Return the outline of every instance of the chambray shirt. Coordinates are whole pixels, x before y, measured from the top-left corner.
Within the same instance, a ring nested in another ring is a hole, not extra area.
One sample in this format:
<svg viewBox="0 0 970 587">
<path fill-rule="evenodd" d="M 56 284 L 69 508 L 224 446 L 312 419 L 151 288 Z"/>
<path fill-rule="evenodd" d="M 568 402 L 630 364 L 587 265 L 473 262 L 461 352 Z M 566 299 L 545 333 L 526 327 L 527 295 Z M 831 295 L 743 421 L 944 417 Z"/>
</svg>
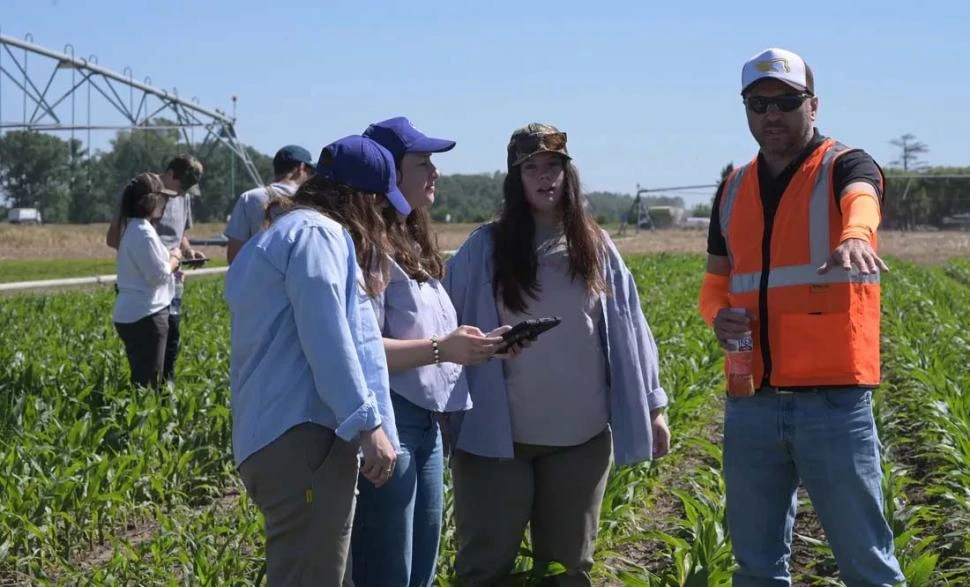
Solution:
<svg viewBox="0 0 970 587">
<path fill-rule="evenodd" d="M 618 467 L 652 459 L 652 433 L 650 411 L 667 405 L 669 399 L 660 384 L 657 347 L 643 313 L 633 277 L 609 237 L 604 234 L 608 246 L 604 271 L 608 292 L 599 296 L 603 311 L 600 334 L 608 365 L 610 423 L 612 428 L 614 458 Z M 508 394 L 502 366 L 499 361 L 490 361 L 482 365 L 465 367 L 465 371 L 474 407 L 454 418 L 453 430 L 457 429 L 457 448 L 483 457 L 514 458 L 514 444 Z M 443 282 L 452 299 L 459 321 L 489 331 L 499 326 L 499 315 L 492 287 L 494 271 L 492 257 L 494 243 L 490 224 L 476 230 L 448 262 Z"/>
<path fill-rule="evenodd" d="M 390 273 L 388 285 L 382 294 L 374 298 L 374 307 L 384 337 L 401 340 L 429 339 L 433 336 L 443 337 L 458 327 L 456 312 L 450 298 L 441 283 L 433 277 L 422 284 L 409 277 L 397 263 L 389 259 Z M 391 371 L 390 376 L 390 386 L 392 391 L 425 410 L 440 412 L 450 412 L 468 409 L 472 405 L 467 383 L 462 374 L 462 366 L 454 363 L 441 362 L 401 371 Z M 429 358 L 433 356 L 429 345 Z"/>
<path fill-rule="evenodd" d="M 311 422 L 330 428 L 344 441 L 355 442 L 360 432 L 381 425 L 396 449 L 400 449 L 390 400 L 387 367 L 381 334 L 369 298 L 358 285 L 359 272 L 353 240 L 340 224 L 315 211 L 300 209 L 281 215 L 267 230 L 246 242 L 226 275 L 225 294 L 231 313 L 231 402 L 233 421 L 233 448 L 236 466 L 298 424 Z"/>
</svg>

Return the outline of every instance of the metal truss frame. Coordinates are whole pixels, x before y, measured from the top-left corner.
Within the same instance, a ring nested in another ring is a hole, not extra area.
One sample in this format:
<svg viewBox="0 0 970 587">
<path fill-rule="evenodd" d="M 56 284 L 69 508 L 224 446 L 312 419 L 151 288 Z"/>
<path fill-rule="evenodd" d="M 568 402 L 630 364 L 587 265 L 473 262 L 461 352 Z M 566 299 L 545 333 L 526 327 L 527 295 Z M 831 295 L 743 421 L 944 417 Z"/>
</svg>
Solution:
<svg viewBox="0 0 970 587">
<path fill-rule="evenodd" d="M 0 113 L 2 109 L 3 82 L 11 83 L 23 93 L 23 119 L 18 121 L 0 119 L 0 131 L 21 130 L 44 132 L 71 131 L 87 131 L 90 146 L 90 132 L 96 130 L 116 130 L 147 131 L 178 130 L 187 145 L 193 145 L 189 132 L 198 129 L 205 131 L 205 136 L 197 151 L 204 160 L 218 144 L 224 145 L 238 158 L 252 181 L 259 185 L 263 183 L 259 173 L 235 132 L 235 118 L 218 109 L 209 109 L 201 106 L 196 98 L 189 100 L 179 97 L 177 89 L 172 92 L 152 86 L 150 76 L 140 82 L 134 79 L 129 67 L 121 75 L 98 65 L 96 56 L 92 55 L 87 59 L 76 57 L 72 45 L 66 45 L 63 53 L 34 44 L 30 33 L 22 40 L 0 34 Z M 91 119 L 92 91 L 125 119 L 123 124 L 94 123 Z M 28 66 L 30 57 L 39 57 L 51 65 L 49 75 L 42 79 L 35 77 Z M 84 122 L 79 122 L 75 111 L 79 94 L 86 91 L 87 116 Z M 65 91 L 54 86 L 69 87 Z M 160 124 L 159 119 L 171 121 Z M 127 102 L 123 96 L 127 92 Z"/>
</svg>

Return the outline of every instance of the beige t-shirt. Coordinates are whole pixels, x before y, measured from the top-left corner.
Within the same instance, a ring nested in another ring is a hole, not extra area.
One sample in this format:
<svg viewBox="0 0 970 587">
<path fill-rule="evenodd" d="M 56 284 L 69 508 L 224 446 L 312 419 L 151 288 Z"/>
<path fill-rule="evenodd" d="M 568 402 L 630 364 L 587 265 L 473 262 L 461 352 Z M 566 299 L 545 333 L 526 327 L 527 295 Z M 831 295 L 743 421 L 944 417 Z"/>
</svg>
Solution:
<svg viewBox="0 0 970 587">
<path fill-rule="evenodd" d="M 583 281 L 571 279 L 565 240 L 560 229 L 539 225 L 535 239 L 538 258 L 538 300 L 526 297 L 527 307 L 525 313 L 511 312 L 499 299 L 497 304 L 502 323 L 513 325 L 524 319 L 558 316 L 563 320 L 560 325 L 544 333 L 516 358 L 503 361 L 510 404 L 514 442 L 550 446 L 573 446 L 584 443 L 605 429 L 609 421 L 607 363 L 600 336 L 603 313 L 598 296 L 588 296 Z"/>
</svg>

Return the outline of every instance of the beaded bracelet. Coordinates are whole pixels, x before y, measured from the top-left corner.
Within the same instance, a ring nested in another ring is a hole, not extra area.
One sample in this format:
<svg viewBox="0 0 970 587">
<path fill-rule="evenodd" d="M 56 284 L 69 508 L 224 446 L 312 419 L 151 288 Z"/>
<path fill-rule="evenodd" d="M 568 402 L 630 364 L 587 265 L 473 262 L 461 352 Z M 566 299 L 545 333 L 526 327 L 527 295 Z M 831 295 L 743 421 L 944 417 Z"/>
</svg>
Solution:
<svg viewBox="0 0 970 587">
<path fill-rule="evenodd" d="M 440 351 L 438 338 L 436 336 L 432 336 L 431 339 L 433 355 L 434 355 L 434 363 L 439 365 L 440 361 Z"/>
</svg>

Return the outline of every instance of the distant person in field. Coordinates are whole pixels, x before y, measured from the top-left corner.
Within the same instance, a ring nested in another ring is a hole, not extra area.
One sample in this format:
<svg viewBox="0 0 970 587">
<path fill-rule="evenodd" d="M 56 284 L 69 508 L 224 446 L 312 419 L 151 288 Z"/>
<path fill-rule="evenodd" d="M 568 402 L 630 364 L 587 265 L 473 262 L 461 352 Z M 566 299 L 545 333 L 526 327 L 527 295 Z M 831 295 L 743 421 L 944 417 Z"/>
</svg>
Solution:
<svg viewBox="0 0 970 587">
<path fill-rule="evenodd" d="M 455 141 L 425 136 L 404 116 L 373 123 L 362 134 L 384 146 L 395 159 L 396 187 L 385 200 L 375 201 L 384 223 L 369 271 L 381 278 L 387 272 L 386 288 L 372 296 L 390 372 L 391 397 L 401 448 L 393 476 L 380 488 L 365 477 L 358 482 L 359 495 L 352 539 L 353 578 L 355 587 L 390 586 L 430 587 L 434 581 L 444 505 L 444 456 L 439 420 L 472 407 L 461 365 L 480 364 L 490 360 L 501 337 L 482 333 L 476 326 L 460 326 L 450 299 L 441 282 L 444 266 L 432 229 L 429 210 L 435 199 L 435 182 L 439 176 L 431 155 L 453 150 Z"/>
<path fill-rule="evenodd" d="M 167 248 L 152 223 L 162 217 L 166 199 L 176 194 L 167 189 L 158 175 L 143 172 L 128 183 L 122 193 L 119 223 L 121 230 L 117 259 L 117 293 L 111 318 L 124 344 L 131 372 L 131 381 L 136 385 L 157 387 L 161 384 L 167 338 L 169 333 L 168 308 L 174 292 L 174 273 L 178 268 L 183 254 L 178 247 Z"/>
<path fill-rule="evenodd" d="M 228 239 L 227 252 L 227 261 L 231 264 L 241 247 L 247 240 L 261 231 L 264 226 L 266 207 L 271 198 L 277 196 L 292 196 L 299 187 L 313 175 L 314 162 L 309 151 L 297 145 L 287 145 L 278 150 L 273 159 L 274 181 L 268 186 L 257 187 L 241 194 L 236 201 L 224 233 Z"/>
<path fill-rule="evenodd" d="M 192 225 L 190 191 L 198 185 L 203 173 L 203 166 L 195 157 L 186 154 L 177 156 L 170 161 L 165 171 L 159 176 L 166 190 L 175 194 L 166 198 L 162 216 L 153 223 L 159 236 L 166 249 L 179 248 L 184 259 L 201 259 L 206 257 L 203 253 L 192 248 L 185 233 Z M 163 378 L 172 385 L 175 379 L 175 366 L 180 350 L 181 337 L 180 326 L 184 308 L 184 303 L 181 312 L 175 315 L 169 314 L 169 329 L 163 369 Z M 119 215 L 111 222 L 106 237 L 106 244 L 110 247 L 118 249 L 121 229 Z M 181 279 L 180 272 L 175 278 Z"/>
<path fill-rule="evenodd" d="M 531 530 L 533 557 L 540 569 L 554 562 L 566 567 L 558 585 L 589 585 L 601 508 L 612 458 L 619 467 L 664 456 L 669 451 L 670 435 L 664 414 L 668 399 L 659 381 L 658 350 L 644 315 L 634 279 L 608 235 L 598 225 L 585 206 L 578 171 L 568 151 L 566 133 L 550 125 L 534 123 L 514 131 L 508 144 L 503 208 L 497 220 L 477 229 L 447 263 L 444 281 L 456 309 L 459 323 L 474 325 L 487 332 L 503 324 L 513 325 L 525 319 L 558 316 L 562 324 L 542 334 L 515 358 L 465 368 L 473 407 L 455 423 L 456 449 L 452 458 L 457 542 L 456 570 L 462 585 L 506 585 L 527 525 Z"/>
<path fill-rule="evenodd" d="M 361 271 L 382 247 L 383 221 L 377 207 L 396 191 L 394 158 L 375 142 L 353 135 L 324 147 L 313 178 L 301 186 L 294 195 L 269 201 L 275 212 L 268 228 L 245 243 L 227 273 L 224 292 L 231 312 L 231 400 L 234 456 L 241 478 L 265 520 L 268 585 L 340 585 L 346 572 L 358 478 L 358 450 L 362 455 L 359 473 L 379 488 L 393 476 L 398 448 L 383 340 L 370 298 L 386 286 L 381 274 Z"/>
<path fill-rule="evenodd" d="M 884 516 L 879 442 L 872 412 L 872 391 L 880 382 L 880 271 L 888 269 L 875 250 L 884 185 L 882 172 L 869 154 L 821 135 L 814 125 L 818 110 L 813 73 L 800 56 L 783 49 L 766 49 L 743 64 L 741 91 L 749 129 L 760 147 L 757 156 L 728 176 L 718 190 L 710 222 L 707 268 L 699 298 L 699 309 L 723 347 L 746 331 L 753 333 L 753 395 L 729 396 L 726 403 L 723 462 L 730 533 L 738 566 L 733 585 L 789 585 L 789 563 L 799 481 L 806 487 L 840 569 L 840 578 L 848 585 L 893 585 L 904 579 L 893 551 L 893 535 Z"/>
</svg>

